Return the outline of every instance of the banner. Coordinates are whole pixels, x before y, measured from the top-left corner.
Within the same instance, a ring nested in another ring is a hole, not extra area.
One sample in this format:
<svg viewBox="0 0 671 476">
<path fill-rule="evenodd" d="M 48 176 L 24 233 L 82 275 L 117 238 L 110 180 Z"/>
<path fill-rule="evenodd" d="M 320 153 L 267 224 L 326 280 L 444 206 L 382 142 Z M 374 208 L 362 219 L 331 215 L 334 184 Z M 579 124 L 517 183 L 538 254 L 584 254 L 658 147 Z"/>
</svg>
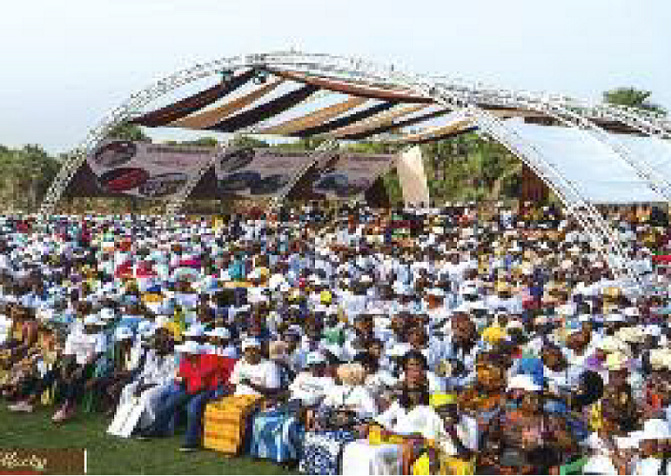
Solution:
<svg viewBox="0 0 671 476">
<path fill-rule="evenodd" d="M 424 169 L 420 146 L 414 146 L 409 150 L 401 154 L 397 162 L 397 172 L 402 190 L 403 199 L 406 206 L 423 204 L 427 207 L 430 203 L 429 190 Z"/>
<path fill-rule="evenodd" d="M 87 165 L 94 177 L 97 196 L 114 196 L 123 195 L 154 199 L 167 199 L 175 195 L 186 185 L 190 178 L 198 174 L 199 170 L 207 165 L 215 152 L 215 148 L 156 144 L 118 140 L 105 141 L 87 159 Z M 72 186 L 74 194 L 78 194 L 78 180 L 73 180 Z M 82 188 L 90 189 L 90 185 Z"/>
<path fill-rule="evenodd" d="M 215 160 L 215 171 L 218 191 L 225 196 L 233 195 L 239 198 L 260 198 L 278 196 L 282 196 L 298 176 L 311 164 L 314 159 L 309 152 L 301 151 L 287 151 L 263 148 L 236 148 L 229 149 Z"/>
<path fill-rule="evenodd" d="M 357 198 L 372 186 L 378 177 L 388 171 L 394 159 L 392 155 L 373 155 L 346 153 L 335 153 L 322 156 L 292 190 L 289 199 L 319 200 L 347 200 Z"/>
</svg>

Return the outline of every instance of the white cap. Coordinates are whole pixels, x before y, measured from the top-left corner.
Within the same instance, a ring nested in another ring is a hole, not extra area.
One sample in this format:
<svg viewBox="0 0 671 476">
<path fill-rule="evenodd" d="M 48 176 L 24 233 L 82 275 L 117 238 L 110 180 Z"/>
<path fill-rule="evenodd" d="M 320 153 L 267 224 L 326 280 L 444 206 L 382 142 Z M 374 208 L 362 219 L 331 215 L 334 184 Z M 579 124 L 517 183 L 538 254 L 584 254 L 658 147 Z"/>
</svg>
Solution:
<svg viewBox="0 0 671 476">
<path fill-rule="evenodd" d="M 507 390 L 515 389 L 519 389 L 531 392 L 540 391 L 542 387 L 535 383 L 530 375 L 526 374 L 518 374 L 511 378 L 508 383 Z"/>
<path fill-rule="evenodd" d="M 196 355 L 201 353 L 203 349 L 201 345 L 194 341 L 189 340 L 181 345 L 175 346 L 175 351 L 181 353 L 192 354 Z"/>
<path fill-rule="evenodd" d="M 308 366 L 321 364 L 326 363 L 326 359 L 323 354 L 320 353 L 320 352 L 315 351 L 308 353 L 308 354 L 306 358 L 306 365 Z"/>
<path fill-rule="evenodd" d="M 101 319 L 106 320 L 111 320 L 115 318 L 114 310 L 110 308 L 102 308 L 99 313 Z"/>
<path fill-rule="evenodd" d="M 252 338 L 246 338 L 242 343 L 242 349 L 243 353 L 246 349 L 253 347 L 260 348 L 261 346 L 260 341 L 259 343 L 258 339 Z"/>
<path fill-rule="evenodd" d="M 153 322 L 146 320 L 142 320 L 138 325 L 138 333 L 144 337 L 148 337 L 152 336 L 155 332 L 156 328 L 156 326 Z"/>
<path fill-rule="evenodd" d="M 204 336 L 204 327 L 200 324 L 193 324 L 184 332 L 184 336 L 189 337 L 200 337 Z"/>
<path fill-rule="evenodd" d="M 230 333 L 228 329 L 223 327 L 217 327 L 210 331 L 205 332 L 205 335 L 209 337 L 216 337 L 222 339 L 230 339 Z"/>
<path fill-rule="evenodd" d="M 93 314 L 90 314 L 85 317 L 84 321 L 84 325 L 87 326 L 92 326 L 99 325 L 100 322 L 97 315 Z"/>
<path fill-rule="evenodd" d="M 131 339 L 133 338 L 133 334 L 132 330 L 128 327 L 124 326 L 121 326 L 116 329 L 115 334 L 115 340 L 118 341 L 126 340 Z"/>
</svg>

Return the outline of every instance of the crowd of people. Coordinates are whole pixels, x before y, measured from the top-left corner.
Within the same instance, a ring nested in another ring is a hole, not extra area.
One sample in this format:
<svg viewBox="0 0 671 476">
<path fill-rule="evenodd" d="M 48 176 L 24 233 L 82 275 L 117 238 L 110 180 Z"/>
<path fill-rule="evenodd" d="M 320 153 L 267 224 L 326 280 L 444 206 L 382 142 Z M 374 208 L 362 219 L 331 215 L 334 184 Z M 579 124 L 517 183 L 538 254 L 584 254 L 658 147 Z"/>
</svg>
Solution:
<svg viewBox="0 0 671 476">
<path fill-rule="evenodd" d="M 182 452 L 207 448 L 273 460 L 306 474 L 671 474 L 671 328 L 667 325 L 668 283 L 665 273 L 654 265 L 653 257 L 666 254 L 670 234 L 646 215 L 609 213 L 607 218 L 619 234 L 631 263 L 647 285 L 644 296 L 630 296 L 576 222 L 556 208 L 524 204 L 517 211 L 498 203 L 484 217 L 473 203 L 458 203 L 439 208 L 372 209 L 360 204 L 328 210 L 313 205 L 251 211 L 222 217 L 102 216 L 3 217 L 0 221 L 0 392 L 16 423 L 38 407 L 52 407 L 55 424 L 80 424 L 79 412 L 104 412 L 110 417 L 109 435 L 150 440 L 183 433 Z"/>
</svg>

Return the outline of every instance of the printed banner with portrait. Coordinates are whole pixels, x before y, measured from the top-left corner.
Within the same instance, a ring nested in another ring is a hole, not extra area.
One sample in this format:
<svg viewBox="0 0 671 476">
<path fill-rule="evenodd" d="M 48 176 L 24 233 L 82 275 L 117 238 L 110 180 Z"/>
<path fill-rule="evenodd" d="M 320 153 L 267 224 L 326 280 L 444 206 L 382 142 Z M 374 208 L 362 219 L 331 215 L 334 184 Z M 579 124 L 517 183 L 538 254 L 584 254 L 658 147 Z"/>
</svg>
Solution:
<svg viewBox="0 0 671 476">
<path fill-rule="evenodd" d="M 203 147 L 155 144 L 120 140 L 112 140 L 102 143 L 87 159 L 87 167 L 94 177 L 94 182 L 97 193 L 91 194 L 91 181 L 85 186 L 75 179 L 71 186 L 74 195 L 78 195 L 79 188 L 89 189 L 87 195 L 108 196 L 117 196 L 122 195 L 153 199 L 168 199 L 176 194 L 186 185 L 190 178 L 198 174 L 202 167 L 206 167 L 216 150 L 211 147 Z"/>
<path fill-rule="evenodd" d="M 215 172 L 217 180 L 217 188 L 223 196 L 235 196 L 239 198 L 266 198 L 284 195 L 299 175 L 315 160 L 307 151 L 288 151 L 266 148 L 234 148 L 226 151 L 215 160 Z"/>
<path fill-rule="evenodd" d="M 289 198 L 296 200 L 346 200 L 358 198 L 372 186 L 379 177 L 390 169 L 395 159 L 394 155 L 376 155 L 345 153 L 327 153 L 314 164 L 292 189 Z"/>
</svg>

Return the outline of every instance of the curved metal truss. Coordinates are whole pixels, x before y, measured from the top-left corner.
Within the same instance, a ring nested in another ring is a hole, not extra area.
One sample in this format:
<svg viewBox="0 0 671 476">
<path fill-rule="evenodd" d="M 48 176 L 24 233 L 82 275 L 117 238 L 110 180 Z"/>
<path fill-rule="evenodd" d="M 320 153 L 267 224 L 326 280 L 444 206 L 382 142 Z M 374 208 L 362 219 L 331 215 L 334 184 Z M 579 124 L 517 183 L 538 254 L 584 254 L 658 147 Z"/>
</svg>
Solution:
<svg viewBox="0 0 671 476">
<path fill-rule="evenodd" d="M 87 157 L 114 127 L 142 114 L 144 107 L 164 95 L 189 83 L 217 74 L 242 68 L 273 68 L 326 76 L 378 86 L 401 87 L 434 100 L 437 104 L 453 109 L 464 109 L 478 124 L 480 133 L 490 136 L 501 143 L 530 167 L 561 201 L 570 215 L 574 217 L 589 235 L 592 246 L 607 262 L 615 278 L 622 281 L 633 296 L 642 292 L 642 281 L 632 267 L 616 232 L 612 229 L 576 184 L 568 179 L 531 144 L 495 116 L 478 105 L 487 104 L 529 109 L 541 112 L 571 127 L 578 127 L 629 163 L 649 186 L 671 201 L 671 185 L 645 162 L 621 145 L 613 142 L 602 128 L 596 125 L 593 119 L 598 118 L 621 122 L 643 133 L 662 139 L 671 138 L 671 124 L 653 115 L 644 115 L 626 108 L 610 106 L 588 106 L 566 97 L 534 95 L 482 87 L 478 84 L 412 74 L 362 59 L 321 54 L 312 54 L 290 51 L 236 56 L 196 65 L 160 80 L 147 88 L 133 95 L 122 105 L 110 113 L 88 133 L 85 140 L 68 156 L 47 193 L 41 208 L 42 215 L 51 213 L 71 179 Z M 180 195 L 168 203 L 167 211 L 176 213 L 196 184 L 195 179 Z M 204 167 L 198 177 L 208 169 Z"/>
</svg>

